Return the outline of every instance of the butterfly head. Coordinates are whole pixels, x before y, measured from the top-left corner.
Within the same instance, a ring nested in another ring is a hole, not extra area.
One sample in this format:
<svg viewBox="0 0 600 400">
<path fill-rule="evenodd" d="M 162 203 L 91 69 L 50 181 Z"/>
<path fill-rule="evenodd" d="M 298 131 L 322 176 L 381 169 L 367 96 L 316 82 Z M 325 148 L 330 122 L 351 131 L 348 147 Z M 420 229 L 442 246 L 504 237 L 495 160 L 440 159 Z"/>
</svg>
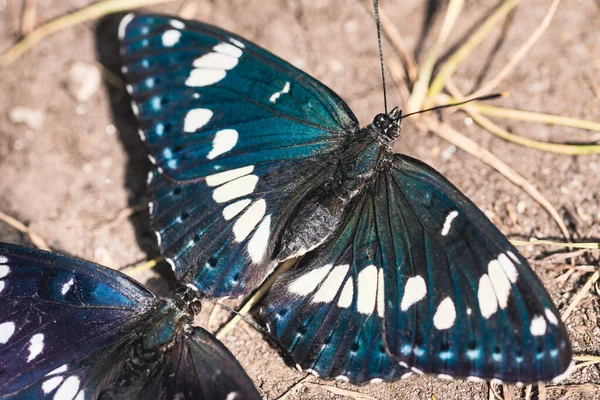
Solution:
<svg viewBox="0 0 600 400">
<path fill-rule="evenodd" d="M 386 114 L 379 114 L 375 117 L 373 121 L 373 125 L 377 131 L 377 139 L 381 142 L 387 144 L 391 144 L 399 136 L 401 128 L 400 127 L 400 122 L 402 115 L 402 111 L 396 106 L 390 113 Z"/>
</svg>

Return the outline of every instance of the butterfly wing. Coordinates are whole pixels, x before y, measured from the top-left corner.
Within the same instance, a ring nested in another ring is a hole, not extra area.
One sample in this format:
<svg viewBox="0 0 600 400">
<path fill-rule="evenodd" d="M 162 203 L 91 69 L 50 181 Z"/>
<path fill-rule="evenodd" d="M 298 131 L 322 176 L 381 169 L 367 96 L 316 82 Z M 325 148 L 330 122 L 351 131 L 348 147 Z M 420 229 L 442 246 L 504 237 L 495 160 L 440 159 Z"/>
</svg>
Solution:
<svg viewBox="0 0 600 400">
<path fill-rule="evenodd" d="M 125 360 L 124 351 L 131 342 L 131 333 L 138 320 L 138 316 L 154 302 L 154 296 L 136 282 L 117 272 L 91 263 L 37 250 L 0 243 L 0 365 L 0 398 L 50 398 L 73 399 L 94 398 L 104 387 L 107 379 L 117 372 Z"/>
<path fill-rule="evenodd" d="M 322 247 L 305 257 L 296 268 L 280 278 L 265 301 L 263 316 L 275 337 L 304 368 L 312 368 L 330 378 L 339 372 L 328 368 L 345 363 L 353 349 L 348 343 L 358 343 L 357 349 L 363 348 L 381 334 L 388 354 L 403 366 L 444 377 L 466 377 L 471 380 L 496 379 L 508 382 L 534 382 L 551 380 L 565 373 L 571 364 L 571 350 L 565 328 L 549 296 L 527 262 L 476 206 L 441 175 L 423 163 L 404 155 L 395 155 L 391 168 L 381 172 L 371 187 L 362 193 L 348 212 L 346 225 Z M 354 332 L 365 330 L 364 319 L 370 319 L 377 328 L 361 342 Z M 350 371 L 344 371 L 354 382 L 366 380 Z M 377 374 L 384 377 L 386 369 L 380 369 Z M 328 337 L 340 338 L 327 344 Z M 355 323 L 345 315 L 357 317 Z M 327 351 L 335 356 L 324 357 Z"/>
<path fill-rule="evenodd" d="M 150 159 L 158 169 L 148 177 L 151 200 L 151 222 L 157 232 L 161 249 L 182 282 L 195 284 L 205 295 L 213 297 L 242 295 L 251 291 L 268 273 L 276 238 L 304 195 L 323 184 L 330 175 L 331 154 L 338 150 L 341 140 L 347 133 L 358 129 L 357 120 L 345 103 L 332 91 L 314 79 L 263 49 L 237 36 L 206 24 L 158 15 L 129 15 L 124 18 L 119 28 L 124 64 L 124 72 L 140 127 L 140 134 L 148 148 Z M 323 239 L 314 234 L 298 252 L 303 252 Z"/>
<path fill-rule="evenodd" d="M 238 362 L 225 346 L 209 332 L 199 327 L 190 327 L 186 333 L 182 333 L 174 340 L 162 362 L 157 368 L 153 376 L 149 378 L 137 397 L 142 399 L 149 398 L 167 399 L 222 400 L 257 400 L 261 398 L 252 382 Z"/>
</svg>

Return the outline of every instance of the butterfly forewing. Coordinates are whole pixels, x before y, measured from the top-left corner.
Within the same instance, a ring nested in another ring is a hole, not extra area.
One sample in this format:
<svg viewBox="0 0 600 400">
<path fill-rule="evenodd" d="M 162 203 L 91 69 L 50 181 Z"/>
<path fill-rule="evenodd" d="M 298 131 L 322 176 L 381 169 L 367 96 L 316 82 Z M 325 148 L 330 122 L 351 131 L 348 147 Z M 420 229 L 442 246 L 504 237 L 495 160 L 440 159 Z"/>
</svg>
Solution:
<svg viewBox="0 0 600 400">
<path fill-rule="evenodd" d="M 347 133 L 358 129 L 356 118 L 341 99 L 324 85 L 268 52 L 230 33 L 205 24 L 156 15 L 124 17 L 120 29 L 125 75 L 140 124 L 140 134 L 148 147 L 151 160 L 158 168 L 149 178 L 152 224 L 158 233 L 161 249 L 170 261 L 181 281 L 195 284 L 207 296 L 235 296 L 249 293 L 267 274 L 278 234 L 303 196 L 320 186 L 328 176 L 323 170 Z M 324 238 L 311 236 L 304 251 Z"/>
<path fill-rule="evenodd" d="M 117 372 L 126 359 L 126 349 L 132 340 L 130 333 L 139 321 L 139 315 L 153 303 L 155 297 L 140 285 L 122 274 L 94 264 L 57 255 L 7 244 L 0 244 L 0 373 L 0 397 L 39 398 L 75 398 L 80 399 L 94 397 L 104 386 L 106 378 Z"/>
<path fill-rule="evenodd" d="M 445 378 L 458 377 L 528 383 L 551 380 L 563 374 L 571 364 L 571 352 L 565 329 L 550 298 L 529 266 L 508 241 L 471 202 L 435 170 L 407 156 L 395 155 L 392 167 L 380 172 L 371 186 L 361 193 L 347 212 L 346 224 L 321 247 L 305 257 L 296 268 L 281 277 L 266 299 L 262 315 L 279 343 L 305 368 L 312 368 L 326 377 L 335 378 L 343 364 L 342 375 L 357 383 L 376 378 L 388 379 L 404 373 L 390 366 L 396 363 L 414 371 L 435 374 Z M 349 363 L 366 347 L 369 355 L 360 366 Z M 382 358 L 378 364 L 371 361 L 378 355 Z"/>
</svg>

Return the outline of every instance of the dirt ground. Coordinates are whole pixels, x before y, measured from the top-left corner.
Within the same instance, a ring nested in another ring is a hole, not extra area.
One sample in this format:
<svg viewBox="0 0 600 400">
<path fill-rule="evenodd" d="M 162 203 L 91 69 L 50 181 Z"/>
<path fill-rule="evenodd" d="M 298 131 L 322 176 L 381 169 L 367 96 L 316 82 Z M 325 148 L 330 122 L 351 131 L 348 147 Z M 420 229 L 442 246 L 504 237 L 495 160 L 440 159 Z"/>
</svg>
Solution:
<svg viewBox="0 0 600 400">
<path fill-rule="evenodd" d="M 49 242 L 52 249 L 115 267 L 123 267 L 157 256 L 156 242 L 148 226 L 144 195 L 146 176 L 150 166 L 138 137 L 126 93 L 105 79 L 97 87 L 79 88 L 77 74 L 92 78 L 101 65 L 118 73 L 118 55 L 115 44 L 117 17 L 75 26 L 46 39 L 11 66 L 0 71 L 0 210 L 17 218 Z M 364 125 L 383 109 L 374 22 L 360 0 L 208 1 L 197 1 L 195 18 L 229 29 L 261 45 L 326 83 L 347 101 Z M 596 0 L 564 0 L 547 32 L 500 89 L 511 91 L 511 97 L 494 103 L 498 105 L 600 121 L 600 3 Z M 574 240 L 600 242 L 600 156 L 562 156 L 521 147 L 501 140 L 466 121 L 464 113 L 443 112 L 444 120 L 502 159 L 540 190 L 566 220 Z M 417 130 L 407 119 L 396 149 L 431 163 L 475 201 L 509 238 L 564 240 L 559 229 L 547 213 L 527 195 L 494 170 L 428 132 Z M 345 383 L 324 381 L 312 376 L 288 398 L 309 399 L 336 399 L 349 398 L 328 389 L 340 388 L 380 399 L 488 399 L 488 385 L 415 376 L 398 382 L 356 387 Z M 464 93 L 472 91 L 480 80 L 494 76 L 540 22 L 550 5 L 550 0 L 528 0 L 518 8 L 503 31 L 499 29 L 458 70 L 454 80 Z M 288 367 L 261 334 L 241 323 L 224 339 L 266 399 L 277 399 L 305 375 Z M 421 57 L 440 27 L 442 13 L 434 15 L 431 25 L 426 24 L 427 7 L 439 4 L 434 0 L 381 0 L 381 6 L 390 15 L 412 51 Z M 520 248 L 544 282 L 562 312 L 591 274 L 580 270 L 565 278 L 565 256 L 548 256 L 569 250 L 528 246 Z M 593 289 L 566 322 L 576 354 L 600 355 L 599 301 Z M 511 131 L 534 139 L 564 143 L 600 140 L 593 132 L 515 121 L 498 121 Z M 546 387 L 546 398 L 591 399 L 600 397 L 592 386 L 570 386 L 600 383 L 599 364 L 581 368 L 559 387 Z M 0 0 L 0 52 L 10 46 L 19 35 L 24 0 Z M 468 1 L 449 42 L 456 46 L 500 2 L 496 0 Z M 39 0 L 37 22 L 44 22 L 93 3 L 86 0 Z M 169 268 L 162 266 L 136 276 L 158 294 L 167 293 L 173 282 Z M 31 245 L 30 239 L 0 222 L 0 241 Z M 591 250 L 577 255 L 574 264 L 598 267 L 600 252 Z M 401 105 L 400 94 L 393 84 L 388 87 L 389 103 Z M 151 8 L 155 11 L 177 13 L 181 2 Z M 230 316 L 222 309 L 209 328 L 214 330 Z M 384 43 L 387 58 L 396 57 L 388 43 Z M 130 206 L 139 211 L 130 216 L 122 212 Z M 524 397 L 525 390 L 514 388 L 516 398 Z M 198 322 L 206 326 L 206 312 Z"/>
</svg>

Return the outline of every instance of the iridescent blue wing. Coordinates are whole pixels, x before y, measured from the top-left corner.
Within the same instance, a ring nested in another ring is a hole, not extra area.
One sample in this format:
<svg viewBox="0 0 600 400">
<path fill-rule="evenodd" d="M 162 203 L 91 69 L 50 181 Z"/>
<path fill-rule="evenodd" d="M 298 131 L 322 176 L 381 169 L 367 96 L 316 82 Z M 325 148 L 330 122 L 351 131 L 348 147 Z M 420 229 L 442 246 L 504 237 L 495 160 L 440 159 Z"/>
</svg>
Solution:
<svg viewBox="0 0 600 400">
<path fill-rule="evenodd" d="M 390 379 L 400 374 L 397 365 L 447 378 L 458 377 L 528 383 L 551 380 L 564 374 L 571 364 L 571 351 L 565 328 L 549 296 L 527 262 L 476 206 L 435 170 L 407 156 L 395 155 L 391 168 L 381 172 L 347 212 L 345 225 L 321 247 L 305 256 L 296 268 L 281 276 L 266 299 L 261 314 L 275 338 L 304 369 L 309 368 L 326 377 L 345 376 L 356 383 L 375 378 Z"/>
<path fill-rule="evenodd" d="M 124 363 L 133 339 L 132 333 L 139 322 L 139 316 L 154 303 L 154 296 L 136 282 L 117 272 L 91 263 L 37 250 L 1 243 L 0 251 L 0 398 L 40 399 L 45 398 L 76 399 L 95 398 L 105 386 L 107 378 L 117 373 Z"/>
<path fill-rule="evenodd" d="M 168 356 L 164 360 L 139 394 L 138 398 L 142 399 L 156 397 L 160 399 L 199 400 L 260 400 L 261 398 L 252 382 L 238 362 L 225 346 L 209 332 L 199 327 L 193 327 L 188 332 L 180 334 L 170 348 Z"/>
<path fill-rule="evenodd" d="M 300 199 L 331 176 L 331 154 L 339 149 L 341 140 L 347 133 L 358 129 L 357 120 L 345 103 L 327 87 L 263 49 L 237 36 L 206 24 L 158 15 L 131 15 L 122 20 L 119 31 L 122 44 L 123 68 L 140 126 L 140 134 L 158 171 L 150 174 L 151 221 L 158 235 L 162 252 L 171 263 L 180 281 L 196 285 L 205 295 L 213 297 L 243 295 L 255 288 L 269 271 L 276 240 Z M 324 238 L 312 237 L 298 252 L 303 252 Z"/>
</svg>

